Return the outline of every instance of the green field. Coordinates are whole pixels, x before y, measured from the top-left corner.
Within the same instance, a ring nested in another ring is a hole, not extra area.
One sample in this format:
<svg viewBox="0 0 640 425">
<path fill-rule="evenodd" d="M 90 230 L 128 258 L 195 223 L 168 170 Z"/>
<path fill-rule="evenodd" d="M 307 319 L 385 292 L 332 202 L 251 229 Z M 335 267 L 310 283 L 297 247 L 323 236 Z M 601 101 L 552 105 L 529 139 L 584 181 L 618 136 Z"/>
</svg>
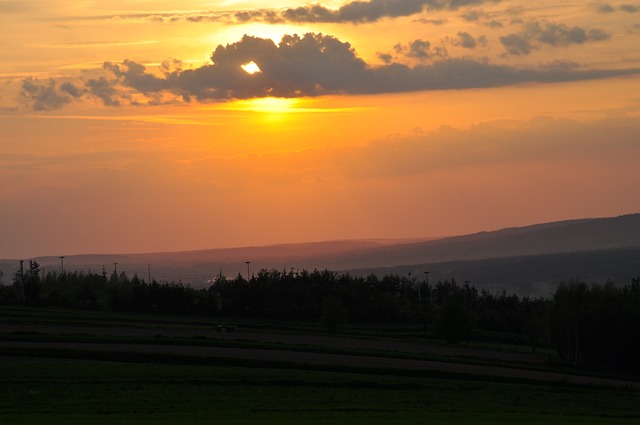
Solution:
<svg viewBox="0 0 640 425">
<path fill-rule="evenodd" d="M 529 423 L 588 424 L 631 424 L 640 421 L 640 393 L 635 391 L 559 386 L 488 382 L 292 370 L 209 366 L 144 364 L 19 358 L 2 358 L 0 362 L 2 372 L 0 414 L 2 424 L 64 424 L 111 423 L 160 424 L 186 423 L 191 424 L 223 423 L 228 424 L 264 423 L 329 424 L 413 424 L 436 423 L 459 424 Z"/>
<path fill-rule="evenodd" d="M 43 350 L 21 351 L 2 349 L 0 359 L 0 424 L 255 424 L 487 424 L 640 424 L 640 390 L 603 388 L 555 383 L 520 382 L 472 376 L 400 373 L 389 370 L 368 371 L 335 367 L 305 367 L 298 364 L 266 364 L 259 362 L 237 362 L 243 366 L 232 366 L 228 359 L 192 361 L 186 358 L 136 355 L 134 361 L 127 361 L 126 356 L 102 353 L 98 356 L 72 350 L 47 355 Z M 147 326 L 142 319 L 109 318 L 109 326 Z M 0 319 L 0 325 L 15 321 L 17 314 L 31 324 L 42 319 L 14 312 Z M 24 334 L 3 332 L 3 341 L 24 338 Z M 162 327 L 189 326 L 185 322 L 166 322 Z M 99 325 L 100 319 L 90 318 L 94 325 Z M 78 321 L 87 320 L 86 316 L 77 315 Z M 48 334 L 47 339 L 56 339 L 56 335 Z M 28 335 L 33 340 L 43 335 Z M 49 315 L 47 323 L 56 321 Z M 144 338 L 137 338 L 136 343 L 144 342 Z"/>
</svg>

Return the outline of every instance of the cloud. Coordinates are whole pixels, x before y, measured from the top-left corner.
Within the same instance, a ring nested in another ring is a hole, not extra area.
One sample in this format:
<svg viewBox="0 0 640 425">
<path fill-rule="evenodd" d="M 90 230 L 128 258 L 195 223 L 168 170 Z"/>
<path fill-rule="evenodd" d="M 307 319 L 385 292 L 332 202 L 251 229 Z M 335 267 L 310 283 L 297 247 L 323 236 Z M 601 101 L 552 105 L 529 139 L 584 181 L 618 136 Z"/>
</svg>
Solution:
<svg viewBox="0 0 640 425">
<path fill-rule="evenodd" d="M 597 28 L 587 29 L 578 26 L 572 27 L 562 24 L 546 22 L 542 23 L 534 21 L 525 24 L 523 31 L 518 33 L 514 33 L 501 37 L 500 40 L 508 53 L 515 55 L 524 55 L 528 54 L 535 49 L 539 49 L 542 45 L 557 46 L 565 46 L 575 44 L 579 45 L 594 42 L 604 41 L 609 39 L 611 35 Z"/>
<path fill-rule="evenodd" d="M 478 46 L 487 46 L 487 40 L 485 36 L 474 37 L 470 34 L 466 32 L 458 32 L 457 37 L 451 40 L 451 44 L 457 46 L 462 47 L 468 49 L 474 49 Z"/>
<path fill-rule="evenodd" d="M 433 19 L 419 18 L 421 19 L 417 19 L 416 22 L 424 24 L 430 24 L 440 26 L 438 25 L 443 25 L 448 22 L 447 20 L 443 19 Z"/>
<path fill-rule="evenodd" d="M 464 20 L 468 22 L 476 22 L 483 18 L 485 18 L 488 16 L 487 13 L 481 10 L 473 9 L 474 10 L 470 10 L 466 11 L 459 16 Z"/>
<path fill-rule="evenodd" d="M 594 4 L 593 7 L 596 11 L 596 12 L 604 14 L 611 13 L 615 11 L 614 6 L 613 8 L 610 4 L 604 3 L 600 3 L 598 4 Z"/>
<path fill-rule="evenodd" d="M 461 14 L 460 18 L 468 22 L 476 23 L 492 28 L 501 28 L 504 26 L 503 22 L 495 19 L 491 19 L 492 16 L 497 15 L 494 13 L 490 14 L 482 10 L 472 9 L 473 10 L 468 10 Z M 512 15 L 512 12 L 508 11 L 507 14 Z"/>
<path fill-rule="evenodd" d="M 112 81 L 108 81 L 105 77 L 100 77 L 96 79 L 91 79 L 86 82 L 86 88 L 90 94 L 100 99 L 105 106 L 118 106 L 122 103 L 118 98 L 118 93 Z"/>
<path fill-rule="evenodd" d="M 436 10 L 456 10 L 466 6 L 482 4 L 488 0 L 372 0 L 366 1 L 359 0 L 349 2 L 336 9 L 317 3 L 296 7 L 285 8 L 281 10 L 267 9 L 248 10 L 225 12 L 210 12 L 179 14 L 157 14 L 145 16 L 150 20 L 164 22 L 184 21 L 191 22 L 213 22 L 226 21 L 233 23 L 265 22 L 270 24 L 293 23 L 351 23 L 356 24 L 377 22 L 382 19 L 391 19 L 410 16 L 422 13 L 427 9 Z M 137 14 L 128 16 L 139 18 Z M 439 20 L 430 22 L 440 24 Z"/>
<path fill-rule="evenodd" d="M 129 60 L 124 60 L 122 65 L 114 64 L 110 62 L 105 62 L 103 68 L 112 72 L 117 78 L 122 79 L 124 84 L 144 94 L 161 91 L 169 88 L 169 81 L 165 78 L 160 78 L 145 72 L 147 67 Z"/>
<path fill-rule="evenodd" d="M 515 34 L 510 34 L 506 36 L 500 37 L 501 42 L 507 51 L 509 53 L 513 55 L 526 55 L 530 53 L 533 49 L 531 45 L 526 36 Z"/>
<path fill-rule="evenodd" d="M 624 5 L 620 5 L 619 8 L 620 10 L 629 13 L 637 13 L 639 10 L 640 12 L 640 7 L 639 7 L 636 5 L 622 4 Z"/>
<path fill-rule="evenodd" d="M 592 6 L 598 13 L 606 14 L 615 12 L 616 8 L 607 3 L 599 3 Z M 627 4 L 623 4 L 619 6 L 618 5 L 617 10 L 628 13 L 637 13 L 640 9 L 637 5 Z"/>
<path fill-rule="evenodd" d="M 71 87 L 63 84 L 60 88 L 55 80 L 50 79 L 45 82 L 40 82 L 30 77 L 23 80 L 21 94 L 24 99 L 29 103 L 33 110 L 40 111 L 47 111 L 61 108 L 72 101 L 72 94 L 74 91 Z"/>
<path fill-rule="evenodd" d="M 394 46 L 394 50 L 395 50 L 397 54 L 401 54 L 405 56 L 410 58 L 414 58 L 420 60 L 425 60 L 431 57 L 432 53 L 430 50 L 431 48 L 431 42 L 420 39 L 417 39 L 410 42 L 406 45 L 398 44 Z"/>
<path fill-rule="evenodd" d="M 387 53 L 377 53 L 377 57 L 384 63 L 386 64 L 390 64 L 393 60 L 393 56 L 391 54 Z"/>
<path fill-rule="evenodd" d="M 320 22 L 343 23 L 358 23 L 375 22 L 382 19 L 404 17 L 422 13 L 425 9 L 439 10 L 443 9 L 456 10 L 465 6 L 482 4 L 486 0 L 372 0 L 368 1 L 354 1 L 346 4 L 337 9 L 332 9 L 319 5 L 313 5 L 287 9 L 281 12 L 281 17 L 284 21 L 300 23 Z M 266 16 L 265 20 L 271 17 Z"/>
<path fill-rule="evenodd" d="M 246 36 L 236 43 L 217 46 L 211 56 L 212 63 L 193 69 L 182 70 L 179 65 L 163 64 L 160 74 L 153 74 L 141 64 L 127 60 L 120 64 L 106 62 L 103 67 L 104 75 L 80 83 L 59 85 L 53 79 L 41 83 L 31 79 L 24 80 L 22 90 L 24 99 L 30 99 L 33 109 L 44 110 L 59 108 L 80 96 L 90 96 L 100 99 L 105 106 L 145 103 L 136 99 L 147 98 L 147 103 L 158 103 L 170 95 L 173 101 L 216 101 L 265 97 L 308 97 L 335 94 L 371 94 L 412 91 L 493 87 L 529 82 L 557 82 L 603 78 L 640 73 L 638 69 L 616 70 L 591 70 L 581 71 L 565 66 L 542 66 L 527 69 L 494 64 L 486 60 L 447 57 L 443 51 L 433 48 L 428 41 L 417 39 L 405 45 L 396 45 L 396 53 L 418 59 L 432 58 L 434 62 L 410 66 L 393 62 L 391 57 L 384 54 L 378 55 L 385 64 L 378 66 L 369 65 L 359 57 L 349 43 L 327 35 L 308 33 L 302 36 L 287 34 L 277 46 L 271 39 Z M 455 42 L 464 43 L 468 48 L 479 41 L 468 34 L 461 32 Z M 242 70 L 242 65 L 254 61 L 262 72 L 250 74 Z M 526 44 L 519 46 L 514 42 L 510 44 L 524 52 Z"/>
<path fill-rule="evenodd" d="M 504 26 L 503 22 L 496 20 L 492 20 L 484 23 L 485 26 L 492 28 L 503 28 Z"/>
</svg>

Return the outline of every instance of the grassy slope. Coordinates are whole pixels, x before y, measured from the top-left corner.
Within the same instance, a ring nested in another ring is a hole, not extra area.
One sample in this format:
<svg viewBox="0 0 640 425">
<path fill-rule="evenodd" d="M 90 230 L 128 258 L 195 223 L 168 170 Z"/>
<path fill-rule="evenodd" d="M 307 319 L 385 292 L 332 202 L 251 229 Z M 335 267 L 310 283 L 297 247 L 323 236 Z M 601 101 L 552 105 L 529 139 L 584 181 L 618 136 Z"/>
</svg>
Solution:
<svg viewBox="0 0 640 425">
<path fill-rule="evenodd" d="M 173 424 L 239 423 L 392 424 L 444 423 L 450 424 L 487 423 L 631 424 L 640 421 L 640 393 L 636 391 L 467 381 L 288 370 L 181 365 L 143 364 L 13 358 L 1 358 L 2 378 L 0 382 L 0 416 L 2 424 L 62 423 L 66 425 L 93 423 Z"/>
</svg>

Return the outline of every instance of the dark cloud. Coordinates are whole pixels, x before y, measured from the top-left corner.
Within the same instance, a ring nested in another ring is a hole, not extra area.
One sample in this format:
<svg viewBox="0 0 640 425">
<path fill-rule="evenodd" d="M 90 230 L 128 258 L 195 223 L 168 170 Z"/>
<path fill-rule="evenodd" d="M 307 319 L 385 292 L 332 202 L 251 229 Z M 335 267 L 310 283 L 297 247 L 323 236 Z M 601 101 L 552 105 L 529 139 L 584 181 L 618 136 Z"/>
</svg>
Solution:
<svg viewBox="0 0 640 425">
<path fill-rule="evenodd" d="M 55 80 L 51 79 L 44 82 L 40 82 L 30 77 L 22 81 L 22 86 L 21 95 L 30 105 L 35 111 L 46 111 L 58 109 L 71 102 L 72 98 L 64 87 L 61 91 Z"/>
<path fill-rule="evenodd" d="M 81 87 L 78 87 L 73 84 L 69 82 L 65 82 L 60 85 L 60 91 L 74 98 L 78 98 L 82 96 L 85 92 Z"/>
<path fill-rule="evenodd" d="M 516 34 L 510 34 L 506 36 L 500 37 L 501 42 L 507 51 L 509 53 L 513 55 L 527 55 L 532 51 L 532 47 L 528 40 L 524 36 Z"/>
<path fill-rule="evenodd" d="M 416 59 L 420 61 L 425 61 L 429 59 L 442 58 L 449 56 L 444 46 L 436 46 L 432 48 L 431 42 L 421 39 L 417 39 L 405 44 L 398 43 L 393 47 L 396 54 L 407 58 Z"/>
<path fill-rule="evenodd" d="M 442 25 L 448 22 L 447 21 L 443 19 L 433 19 L 419 18 L 421 19 L 417 19 L 416 22 L 424 24 L 441 25 Z"/>
<path fill-rule="evenodd" d="M 288 35 L 277 45 L 270 39 L 245 36 L 238 42 L 217 47 L 211 55 L 212 63 L 195 69 L 182 70 L 179 65 L 170 62 L 162 66 L 162 76 L 152 74 L 141 64 L 127 60 L 121 64 L 105 63 L 103 67 L 106 75 L 87 80 L 82 87 L 75 85 L 57 86 L 53 80 L 41 84 L 29 78 L 23 82 L 23 96 L 30 100 L 34 109 L 47 110 L 62 107 L 74 98 L 84 94 L 98 98 L 108 106 L 132 103 L 141 96 L 151 99 L 150 103 L 159 102 L 162 95 L 177 97 L 187 101 L 214 101 L 272 96 L 279 97 L 318 96 L 332 94 L 370 94 L 411 91 L 491 87 L 530 82 L 558 82 L 601 78 L 640 73 L 638 69 L 578 71 L 565 64 L 527 69 L 492 64 L 487 60 L 446 57 L 426 41 L 419 39 L 398 47 L 395 52 L 421 59 L 424 55 L 434 59 L 432 63 L 409 66 L 392 62 L 392 58 L 383 54 L 379 56 L 386 64 L 372 67 L 358 57 L 350 44 L 331 36 L 310 33 L 303 36 Z M 257 64 L 261 71 L 250 75 L 240 66 L 252 61 Z M 460 33 L 458 40 L 470 46 L 479 41 L 466 33 Z"/>
<path fill-rule="evenodd" d="M 460 15 L 460 18 L 468 22 L 478 23 L 485 26 L 492 28 L 500 28 L 505 25 L 500 21 L 495 19 L 489 19 L 493 16 L 481 10 L 474 9 L 466 11 Z"/>
<path fill-rule="evenodd" d="M 523 31 L 507 35 L 499 38 L 508 53 L 515 55 L 524 55 L 528 54 L 533 50 L 539 48 L 543 45 L 558 46 L 565 46 L 575 44 L 582 44 L 601 41 L 609 39 L 611 35 L 600 29 L 585 29 L 581 27 L 570 27 L 564 24 L 550 23 L 548 22 L 542 23 L 535 21 L 525 24 Z"/>
<path fill-rule="evenodd" d="M 430 50 L 431 46 L 430 42 L 421 39 L 417 39 L 410 42 L 405 46 L 400 44 L 394 45 L 394 49 L 398 54 L 402 54 L 407 57 L 414 58 L 421 60 L 424 60 L 430 57 Z"/>
<path fill-rule="evenodd" d="M 474 49 L 479 46 L 486 46 L 487 40 L 485 36 L 481 36 L 477 37 L 477 38 L 466 32 L 458 32 L 456 39 L 451 40 L 451 44 L 457 46 L 462 47 L 468 49 Z"/>
<path fill-rule="evenodd" d="M 357 1 L 350 2 L 335 10 L 319 5 L 313 5 L 287 9 L 281 12 L 281 16 L 285 21 L 294 22 L 349 22 L 353 23 L 374 22 L 384 18 L 395 18 L 405 16 L 409 16 L 420 13 L 426 8 L 428 1 L 420 0 L 372 0 L 368 2 Z"/>
<path fill-rule="evenodd" d="M 393 57 L 391 54 L 387 53 L 377 53 L 377 56 L 383 63 L 388 64 L 392 62 L 393 61 Z"/>
<path fill-rule="evenodd" d="M 552 45 L 559 45 L 582 44 L 589 42 L 602 41 L 607 39 L 611 36 L 602 30 L 598 29 L 586 29 L 579 27 L 569 27 L 565 24 L 547 23 L 542 25 L 536 21 L 527 25 L 526 30 L 530 37 L 542 43 Z"/>
<path fill-rule="evenodd" d="M 366 1 L 358 0 L 347 3 L 336 9 L 330 8 L 318 3 L 298 7 L 288 8 L 281 10 L 265 9 L 231 12 L 211 13 L 163 14 L 150 15 L 145 18 L 155 21 L 164 22 L 182 21 L 195 22 L 228 21 L 234 23 L 263 22 L 274 24 L 289 22 L 296 23 L 367 23 L 374 22 L 387 18 L 394 18 L 405 17 L 419 14 L 428 9 L 435 10 L 456 10 L 465 6 L 482 4 L 488 0 L 372 0 Z M 138 15 L 129 15 L 133 17 L 138 17 Z"/>
<path fill-rule="evenodd" d="M 476 22 L 483 18 L 484 18 L 488 15 L 483 11 L 473 9 L 475 10 L 470 10 L 466 11 L 459 16 L 464 20 L 468 22 Z"/>
<path fill-rule="evenodd" d="M 107 62 L 103 65 L 103 69 L 111 71 L 117 78 L 122 80 L 125 85 L 131 87 L 137 91 L 145 94 L 164 90 L 170 87 L 168 78 L 160 78 L 150 74 L 146 73 L 146 67 L 132 61 L 126 60 L 120 65 Z"/>
<path fill-rule="evenodd" d="M 619 9 L 625 12 L 630 13 L 637 13 L 640 9 L 638 6 L 634 5 L 626 4 L 622 4 L 624 5 L 619 6 Z"/>
<path fill-rule="evenodd" d="M 283 23 L 284 19 L 278 11 L 272 10 L 253 10 L 249 11 L 242 11 L 234 13 L 233 16 L 238 23 L 244 23 L 256 21 L 260 21 L 269 23 L 274 24 Z"/>
<path fill-rule="evenodd" d="M 484 25 L 491 28 L 503 28 L 504 26 L 503 22 L 496 20 L 492 20 L 485 22 Z"/>
<path fill-rule="evenodd" d="M 602 3 L 593 5 L 594 9 L 599 13 L 612 13 L 616 11 L 614 7 L 609 4 L 605 3 Z M 627 4 L 623 4 L 619 6 L 618 5 L 617 10 L 619 10 L 628 13 L 637 13 L 640 9 L 637 5 Z"/>
<path fill-rule="evenodd" d="M 86 82 L 86 88 L 90 94 L 100 99 L 105 106 L 120 106 L 120 101 L 118 98 L 118 92 L 116 89 L 114 82 L 109 81 L 104 77 L 100 77 L 96 79 L 91 79 Z"/>
<path fill-rule="evenodd" d="M 599 13 L 604 13 L 602 14 L 611 13 L 615 11 L 615 10 L 610 4 L 604 3 L 601 3 L 593 5 L 594 9 Z"/>
</svg>

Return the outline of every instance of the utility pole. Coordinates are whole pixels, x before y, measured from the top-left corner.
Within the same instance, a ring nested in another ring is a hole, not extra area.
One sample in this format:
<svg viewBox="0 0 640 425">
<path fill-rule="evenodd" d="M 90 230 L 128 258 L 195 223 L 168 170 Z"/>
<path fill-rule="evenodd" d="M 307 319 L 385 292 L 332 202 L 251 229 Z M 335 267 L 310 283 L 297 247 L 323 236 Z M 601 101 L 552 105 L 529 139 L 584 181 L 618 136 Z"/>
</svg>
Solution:
<svg viewBox="0 0 640 425">
<path fill-rule="evenodd" d="M 60 256 L 59 258 L 61 262 L 61 274 L 64 274 L 64 260 L 65 256 Z"/>
<path fill-rule="evenodd" d="M 148 284 L 151 285 L 151 273 L 150 264 L 148 264 L 148 280 L 149 278 Z"/>
<path fill-rule="evenodd" d="M 418 291 L 418 297 L 419 311 L 421 315 L 422 313 L 422 302 L 421 289 L 421 285 L 418 281 L 417 287 Z"/>
<path fill-rule="evenodd" d="M 251 261 L 245 261 L 245 263 L 247 266 L 247 282 L 249 282 L 250 278 L 250 267 Z"/>
<path fill-rule="evenodd" d="M 429 277 L 429 271 L 426 271 L 424 272 L 425 276 L 425 280 L 428 291 L 429 289 L 430 297 L 430 304 L 433 305 L 433 292 L 432 288 L 430 288 L 428 279 Z"/>
<path fill-rule="evenodd" d="M 117 268 L 118 262 L 114 262 L 113 265 L 114 263 L 114 272 L 116 275 L 117 277 Z"/>
</svg>

